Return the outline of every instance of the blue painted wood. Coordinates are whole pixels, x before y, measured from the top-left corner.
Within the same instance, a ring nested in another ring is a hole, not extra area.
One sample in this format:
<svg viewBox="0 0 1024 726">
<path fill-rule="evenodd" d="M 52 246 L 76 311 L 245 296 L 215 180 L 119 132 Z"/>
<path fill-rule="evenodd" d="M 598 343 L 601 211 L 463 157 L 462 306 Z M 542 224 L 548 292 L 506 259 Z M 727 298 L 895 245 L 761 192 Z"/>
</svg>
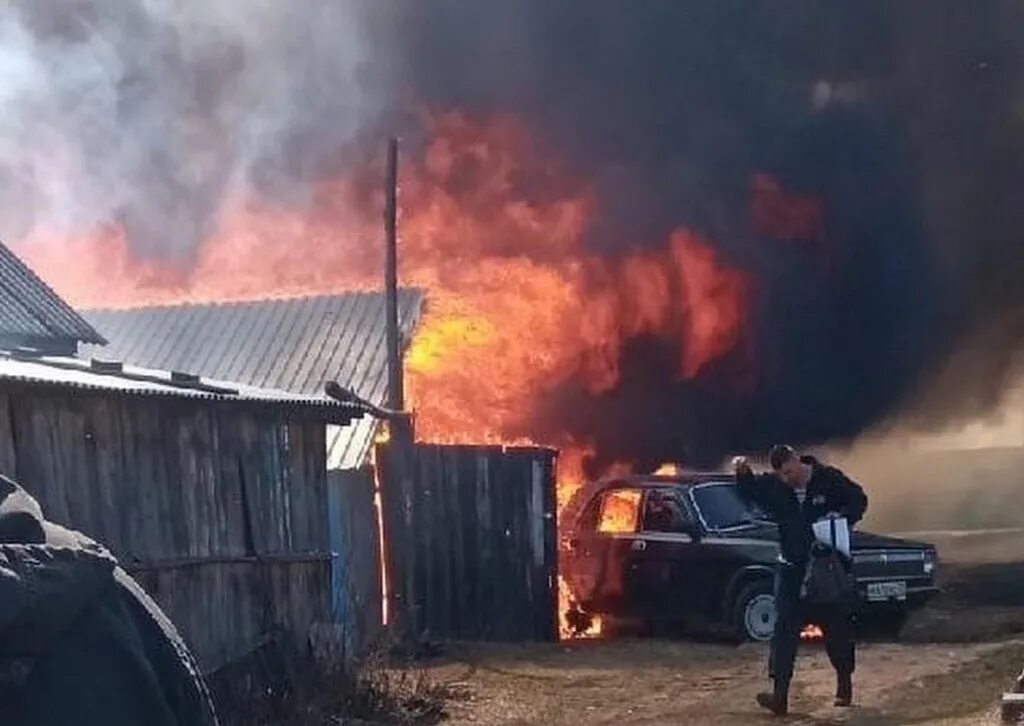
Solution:
<svg viewBox="0 0 1024 726">
<path fill-rule="evenodd" d="M 342 491 L 343 481 L 340 477 L 328 477 L 327 484 L 328 541 L 331 552 L 331 606 L 333 622 L 342 625 L 351 625 L 351 619 L 347 594 L 349 589 L 345 541 L 343 503 L 344 499 Z"/>
</svg>

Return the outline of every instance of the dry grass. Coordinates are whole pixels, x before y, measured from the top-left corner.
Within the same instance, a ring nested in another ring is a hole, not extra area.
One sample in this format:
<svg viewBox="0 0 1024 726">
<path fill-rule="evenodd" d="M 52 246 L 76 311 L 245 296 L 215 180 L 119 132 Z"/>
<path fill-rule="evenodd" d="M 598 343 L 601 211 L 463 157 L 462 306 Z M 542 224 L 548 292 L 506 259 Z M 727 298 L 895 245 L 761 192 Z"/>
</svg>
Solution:
<svg viewBox="0 0 1024 726">
<path fill-rule="evenodd" d="M 393 658 L 382 645 L 356 668 L 323 669 L 314 667 L 309 659 L 277 652 L 260 662 L 258 670 L 232 675 L 235 693 L 221 692 L 217 705 L 224 726 L 334 726 L 340 724 L 385 724 L 399 726 L 427 726 L 441 722 L 446 717 L 446 703 L 460 695 L 452 684 L 438 680 L 413 658 Z"/>
</svg>

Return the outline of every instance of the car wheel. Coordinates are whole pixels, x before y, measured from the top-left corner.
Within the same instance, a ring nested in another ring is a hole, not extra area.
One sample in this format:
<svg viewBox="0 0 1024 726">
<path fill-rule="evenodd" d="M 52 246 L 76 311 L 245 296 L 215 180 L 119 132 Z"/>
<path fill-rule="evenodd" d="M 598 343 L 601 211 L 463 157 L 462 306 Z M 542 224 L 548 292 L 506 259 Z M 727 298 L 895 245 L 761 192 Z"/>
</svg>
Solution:
<svg viewBox="0 0 1024 726">
<path fill-rule="evenodd" d="M 740 639 L 761 642 L 770 641 L 775 627 L 776 613 L 772 582 L 766 578 L 749 584 L 743 588 L 736 600 L 733 612 L 733 620 L 735 633 Z"/>
<path fill-rule="evenodd" d="M 904 609 L 900 609 L 875 614 L 866 618 L 868 622 L 868 626 L 873 627 L 882 635 L 894 638 L 898 638 L 909 617 L 909 612 Z"/>
</svg>

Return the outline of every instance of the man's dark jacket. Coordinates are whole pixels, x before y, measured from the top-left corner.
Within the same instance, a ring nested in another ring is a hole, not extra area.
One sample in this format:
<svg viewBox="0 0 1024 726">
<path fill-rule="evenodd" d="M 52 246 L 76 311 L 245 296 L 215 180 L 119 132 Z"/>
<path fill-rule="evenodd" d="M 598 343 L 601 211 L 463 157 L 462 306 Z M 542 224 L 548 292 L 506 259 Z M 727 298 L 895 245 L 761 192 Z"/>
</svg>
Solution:
<svg viewBox="0 0 1024 726">
<path fill-rule="evenodd" d="M 737 474 L 737 483 L 742 496 L 765 510 L 777 523 L 780 535 L 781 554 L 787 562 L 798 565 L 806 564 L 813 539 L 811 524 L 830 512 L 847 518 L 851 527 L 862 518 L 867 506 L 867 497 L 862 488 L 837 468 L 825 465 L 812 456 L 803 456 L 800 460 L 812 466 L 812 476 L 806 488 L 806 494 L 802 506 L 793 490 L 772 474 L 755 474 L 749 470 Z"/>
<path fill-rule="evenodd" d="M 192 657 L 171 622 L 104 548 L 83 535 L 45 520 L 37 502 L 14 482 L 0 476 L 0 723 L 24 726 L 136 726 L 215 726 L 217 721 L 210 697 Z"/>
</svg>

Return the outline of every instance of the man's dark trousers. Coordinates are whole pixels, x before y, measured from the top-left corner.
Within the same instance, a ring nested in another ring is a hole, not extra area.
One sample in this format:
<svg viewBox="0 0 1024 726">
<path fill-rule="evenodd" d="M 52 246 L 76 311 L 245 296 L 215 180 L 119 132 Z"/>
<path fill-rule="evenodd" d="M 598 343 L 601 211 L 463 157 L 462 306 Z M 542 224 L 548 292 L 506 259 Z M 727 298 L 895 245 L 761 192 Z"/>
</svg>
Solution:
<svg viewBox="0 0 1024 726">
<path fill-rule="evenodd" d="M 777 688 L 787 690 L 792 677 L 796 654 L 805 617 L 810 614 L 814 622 L 820 625 L 824 631 L 826 651 L 839 679 L 851 676 L 855 668 L 855 647 L 850 608 L 845 605 L 816 606 L 809 614 L 800 599 L 800 594 L 805 568 L 780 562 L 776 567 L 774 590 L 776 621 L 771 643 L 769 662 L 769 674 L 774 680 Z"/>
</svg>

